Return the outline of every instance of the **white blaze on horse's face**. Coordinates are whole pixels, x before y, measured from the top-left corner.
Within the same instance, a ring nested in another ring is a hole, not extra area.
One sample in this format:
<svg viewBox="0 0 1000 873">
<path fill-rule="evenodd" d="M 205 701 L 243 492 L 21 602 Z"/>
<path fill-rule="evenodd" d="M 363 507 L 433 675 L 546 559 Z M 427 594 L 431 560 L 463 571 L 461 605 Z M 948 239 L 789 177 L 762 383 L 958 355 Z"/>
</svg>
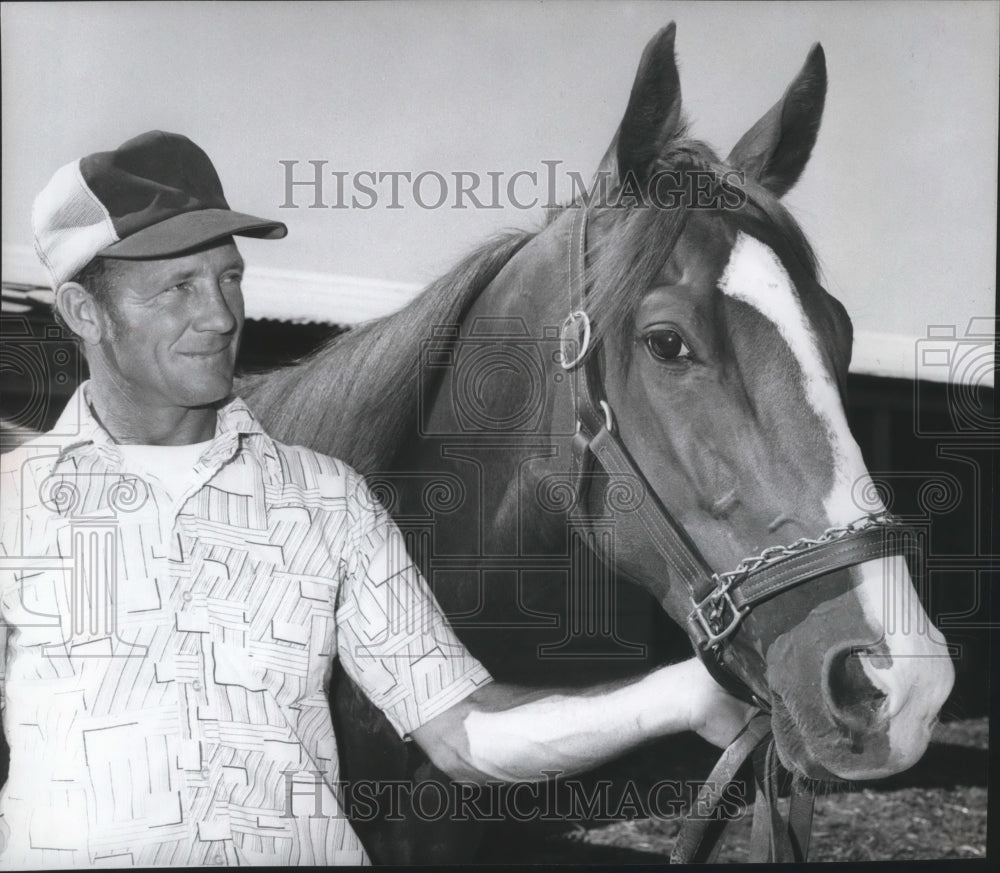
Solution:
<svg viewBox="0 0 1000 873">
<path fill-rule="evenodd" d="M 911 765 L 923 752 L 935 717 L 950 691 L 954 675 L 943 637 L 928 619 L 915 592 L 904 559 L 898 556 L 865 562 L 850 571 L 858 583 L 853 590 L 872 629 L 881 636 L 889 657 L 860 654 L 861 666 L 872 685 L 886 696 L 880 713 L 886 720 L 891 754 L 879 773 L 871 770 L 837 772 L 842 778 L 870 778 L 898 771 Z M 797 362 L 804 396 L 826 433 L 833 461 L 832 484 L 822 504 L 830 527 L 845 524 L 866 513 L 885 509 L 878 499 L 860 506 L 856 495 L 876 494 L 858 447 L 851 434 L 832 375 L 823 360 L 815 334 L 786 269 L 770 247 L 741 231 L 738 235 L 719 283 L 720 291 L 751 306 L 771 322 Z"/>
<path fill-rule="evenodd" d="M 839 393 L 828 369 L 823 363 L 816 338 L 786 270 L 772 249 L 760 241 L 740 231 L 719 284 L 723 293 L 750 305 L 772 322 L 798 362 L 806 400 L 825 428 L 834 461 L 832 488 L 824 501 L 824 508 L 830 525 L 846 523 L 863 514 L 852 497 L 854 483 L 868 475 L 859 449 L 851 434 L 841 407 Z M 867 508 L 872 512 L 884 508 L 880 505 Z"/>
</svg>

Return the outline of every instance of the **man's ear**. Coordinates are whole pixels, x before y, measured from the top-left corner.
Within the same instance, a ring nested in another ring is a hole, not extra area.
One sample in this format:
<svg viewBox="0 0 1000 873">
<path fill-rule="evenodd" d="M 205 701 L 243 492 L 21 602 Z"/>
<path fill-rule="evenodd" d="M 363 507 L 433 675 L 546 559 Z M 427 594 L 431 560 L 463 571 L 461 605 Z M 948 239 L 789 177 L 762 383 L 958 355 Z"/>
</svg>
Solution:
<svg viewBox="0 0 1000 873">
<path fill-rule="evenodd" d="M 62 284 L 55 290 L 55 306 L 66 325 L 88 345 L 96 345 L 105 335 L 107 330 L 108 316 L 89 291 L 79 283 L 70 281 Z"/>
</svg>

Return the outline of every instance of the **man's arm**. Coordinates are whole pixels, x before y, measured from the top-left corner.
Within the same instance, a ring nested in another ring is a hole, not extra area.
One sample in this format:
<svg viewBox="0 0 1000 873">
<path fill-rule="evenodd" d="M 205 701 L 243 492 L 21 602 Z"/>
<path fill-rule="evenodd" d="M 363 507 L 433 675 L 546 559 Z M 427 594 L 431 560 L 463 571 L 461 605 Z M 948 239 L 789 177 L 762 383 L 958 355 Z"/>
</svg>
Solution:
<svg viewBox="0 0 1000 873">
<path fill-rule="evenodd" d="M 461 644 L 410 559 L 402 535 L 360 477 L 347 468 L 347 495 L 356 517 L 336 609 L 338 654 L 347 674 L 384 713 L 400 735 L 410 735 L 440 769 L 457 779 L 527 781 L 545 778 L 545 771 L 569 774 L 594 767 L 649 739 L 693 729 L 718 746 L 727 744 L 751 717 L 753 709 L 724 692 L 697 659 L 658 669 L 638 679 L 608 683 L 587 689 L 529 689 L 490 681 L 489 673 Z"/>
<path fill-rule="evenodd" d="M 603 684 L 587 689 L 558 690 L 529 689 L 493 682 L 475 691 L 463 700 L 413 731 L 411 735 L 437 766 L 455 779 L 482 781 L 489 779 L 536 781 L 545 777 L 544 771 L 567 775 L 594 767 L 646 741 L 665 735 L 692 729 L 717 746 L 726 746 L 753 715 L 754 709 L 723 691 L 697 658 L 655 670 L 639 678 Z"/>
</svg>

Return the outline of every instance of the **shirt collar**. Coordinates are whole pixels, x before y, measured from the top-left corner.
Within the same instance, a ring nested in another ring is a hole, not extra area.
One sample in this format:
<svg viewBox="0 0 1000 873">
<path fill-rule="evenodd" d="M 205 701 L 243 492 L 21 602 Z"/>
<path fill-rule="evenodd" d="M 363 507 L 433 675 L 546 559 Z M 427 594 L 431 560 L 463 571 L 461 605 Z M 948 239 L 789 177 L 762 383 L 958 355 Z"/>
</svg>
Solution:
<svg viewBox="0 0 1000 873">
<path fill-rule="evenodd" d="M 210 446 L 200 458 L 199 464 L 210 467 L 219 467 L 234 456 L 241 445 L 245 445 L 265 467 L 272 480 L 280 479 L 280 465 L 274 441 L 267 435 L 262 426 L 241 398 L 230 398 L 217 412 L 216 431 Z M 86 380 L 73 394 L 48 436 L 57 438 L 61 448 L 52 466 L 53 473 L 57 466 L 77 453 L 94 451 L 104 456 L 111 465 L 121 466 L 122 456 L 115 441 L 95 417 L 89 403 L 89 380 Z"/>
<path fill-rule="evenodd" d="M 264 467 L 272 481 L 279 481 L 281 473 L 276 444 L 266 433 L 245 402 L 240 398 L 232 398 L 218 410 L 215 436 L 210 447 L 202 456 L 199 463 L 211 466 L 220 466 L 233 457 L 241 446 L 253 454 Z"/>
<path fill-rule="evenodd" d="M 115 446 L 114 441 L 93 415 L 89 403 L 89 379 L 80 385 L 67 403 L 52 430 L 45 436 L 57 440 L 60 446 L 59 460 L 84 447 L 92 445 L 101 446 Z"/>
</svg>

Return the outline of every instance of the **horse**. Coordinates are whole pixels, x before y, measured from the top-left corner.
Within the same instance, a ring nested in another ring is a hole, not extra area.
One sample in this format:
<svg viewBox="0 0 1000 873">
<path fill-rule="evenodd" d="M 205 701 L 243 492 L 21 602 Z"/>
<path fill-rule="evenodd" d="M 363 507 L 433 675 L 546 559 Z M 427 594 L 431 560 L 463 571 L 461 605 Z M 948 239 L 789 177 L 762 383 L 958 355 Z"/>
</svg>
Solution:
<svg viewBox="0 0 1000 873">
<path fill-rule="evenodd" d="M 648 668 L 669 615 L 673 634 L 698 653 L 725 687 L 769 712 L 779 761 L 788 772 L 804 780 L 872 779 L 905 770 L 921 757 L 955 676 L 943 637 L 929 620 L 916 594 L 903 549 L 885 547 L 890 522 L 845 419 L 844 398 L 852 341 L 851 318 L 821 284 L 814 250 L 780 199 L 797 182 L 816 142 L 826 94 L 825 54 L 817 43 L 782 97 L 738 141 L 725 160 L 689 134 L 683 114 L 672 22 L 651 39 L 642 56 L 624 115 L 589 190 L 550 214 L 540 229 L 509 232 L 486 242 L 397 313 L 350 329 L 296 364 L 243 378 L 237 388 L 275 438 L 341 457 L 363 474 L 404 532 L 408 548 L 459 636 L 495 677 L 524 684 L 578 684 Z M 335 677 L 331 701 L 345 779 L 411 779 L 432 773 L 343 675 Z M 405 822 L 356 823 L 375 861 L 468 860 L 478 837 L 425 823 L 421 833 L 411 815 Z"/>
</svg>

